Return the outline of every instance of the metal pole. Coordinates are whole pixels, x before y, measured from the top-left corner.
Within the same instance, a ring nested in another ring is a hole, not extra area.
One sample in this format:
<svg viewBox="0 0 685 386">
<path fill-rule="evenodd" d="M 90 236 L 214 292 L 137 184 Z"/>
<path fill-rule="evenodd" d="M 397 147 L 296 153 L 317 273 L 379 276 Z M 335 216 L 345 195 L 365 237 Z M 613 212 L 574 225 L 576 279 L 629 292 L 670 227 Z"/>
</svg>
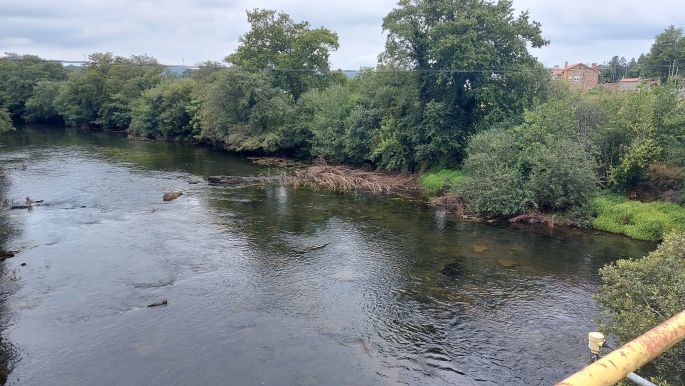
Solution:
<svg viewBox="0 0 685 386">
<path fill-rule="evenodd" d="M 685 338 L 685 311 L 682 311 L 618 349 L 612 352 L 562 381 L 556 386 L 612 386 L 633 371 L 649 362 L 659 355 Z"/>
<path fill-rule="evenodd" d="M 640 386 L 656 386 L 656 385 L 634 373 L 630 373 L 625 377 Z"/>
</svg>

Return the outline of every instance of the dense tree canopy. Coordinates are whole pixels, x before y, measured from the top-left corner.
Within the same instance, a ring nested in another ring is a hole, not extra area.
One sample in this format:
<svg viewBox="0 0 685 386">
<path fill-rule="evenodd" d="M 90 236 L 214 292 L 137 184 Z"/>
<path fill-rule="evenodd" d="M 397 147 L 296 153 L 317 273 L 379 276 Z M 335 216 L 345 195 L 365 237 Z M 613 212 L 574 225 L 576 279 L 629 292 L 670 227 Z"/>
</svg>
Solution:
<svg viewBox="0 0 685 386">
<path fill-rule="evenodd" d="M 250 71 L 266 71 L 270 70 L 274 72 L 273 79 L 275 85 L 289 91 L 296 100 L 311 87 L 322 87 L 330 76 L 329 61 L 330 52 L 336 50 L 339 46 L 337 34 L 325 28 L 311 28 L 308 22 L 294 22 L 289 15 L 272 10 L 257 9 L 246 12 L 251 27 L 250 31 L 240 38 L 240 45 L 235 52 L 226 57 L 226 61 Z"/>
<path fill-rule="evenodd" d="M 676 75 L 679 67 L 685 64 L 685 37 L 683 34 L 683 29 L 673 26 L 669 26 L 666 30 L 657 36 L 650 50 L 645 59 L 645 75 L 649 77 L 656 77 L 663 81 L 667 81 L 668 77 Z"/>
<path fill-rule="evenodd" d="M 15 118 L 19 118 L 24 114 L 26 101 L 34 94 L 34 88 L 39 81 L 50 80 L 62 80 L 66 78 L 67 71 L 61 63 L 48 61 L 32 55 L 19 55 L 10 53 L 0 58 L 0 106 L 8 110 Z"/>
<path fill-rule="evenodd" d="M 468 135 L 503 119 L 516 118 L 542 90 L 547 73 L 528 51 L 528 46 L 540 47 L 548 43 L 542 37 L 539 23 L 530 21 L 527 12 L 515 16 L 511 1 L 459 0 L 426 1 L 422 0 L 401 0 L 396 8 L 384 18 L 383 27 L 388 34 L 385 51 L 379 58 L 386 63 L 392 63 L 404 69 L 416 71 L 419 81 L 419 102 L 424 115 L 417 131 L 417 160 L 435 164 L 452 164 L 459 162 L 464 153 L 463 148 Z"/>
</svg>

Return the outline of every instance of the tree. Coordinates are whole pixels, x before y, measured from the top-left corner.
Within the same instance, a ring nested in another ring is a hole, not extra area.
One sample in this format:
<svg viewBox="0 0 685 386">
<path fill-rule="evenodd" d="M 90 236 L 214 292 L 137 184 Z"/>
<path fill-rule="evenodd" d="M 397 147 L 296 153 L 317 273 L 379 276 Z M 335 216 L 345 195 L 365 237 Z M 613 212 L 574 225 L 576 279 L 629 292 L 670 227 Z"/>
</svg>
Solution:
<svg viewBox="0 0 685 386">
<path fill-rule="evenodd" d="M 14 118 L 20 118 L 25 110 L 25 103 L 34 92 L 34 88 L 39 81 L 44 80 L 61 80 L 66 79 L 66 71 L 60 63 L 48 61 L 32 55 L 19 55 L 10 53 L 0 59 L 0 107 L 3 107 L 10 111 Z"/>
<path fill-rule="evenodd" d="M 194 121 L 200 131 L 199 138 L 218 143 L 222 143 L 228 148 L 239 151 L 250 150 L 277 151 L 277 129 L 290 121 L 293 110 L 293 101 L 289 94 L 280 89 L 273 87 L 271 78 L 264 72 L 251 72 L 238 68 L 229 68 L 219 72 L 215 81 L 208 85 L 199 103 L 198 119 Z"/>
<path fill-rule="evenodd" d="M 685 65 L 685 39 L 682 28 L 676 28 L 670 25 L 665 31 L 656 36 L 655 40 L 645 60 L 645 68 L 647 76 L 660 78 L 662 82 L 667 80 L 671 76 L 675 76 L 678 72 L 679 66 Z"/>
<path fill-rule="evenodd" d="M 633 260 L 619 260 L 600 269 L 603 284 L 600 291 L 596 296 L 602 312 L 601 319 L 601 327 L 606 333 L 616 336 L 622 343 L 626 343 L 648 330 L 656 326 L 675 314 L 685 309 L 685 235 L 678 233 L 667 236 L 657 250 L 641 259 Z M 656 358 L 640 370 L 646 375 L 657 376 L 675 385 L 685 384 L 685 342 L 681 342 Z"/>
<path fill-rule="evenodd" d="M 68 125 L 77 126 L 96 126 L 106 128 L 128 128 L 131 118 L 131 103 L 146 89 L 153 87 L 160 82 L 163 67 L 158 64 L 155 59 L 147 56 L 134 56 L 130 58 L 116 57 L 109 53 L 96 53 L 89 56 L 89 62 L 82 69 L 78 69 L 69 74 L 69 78 L 61 87 L 55 101 L 55 107 Z"/>
<path fill-rule="evenodd" d="M 528 51 L 528 46 L 541 47 L 548 43 L 542 37 L 539 23 L 530 21 L 527 11 L 515 16 L 511 1 L 504 0 L 496 3 L 484 0 L 400 0 L 397 7 L 383 19 L 383 28 L 388 34 L 384 53 L 378 58 L 383 62 L 417 72 L 420 109 L 426 113 L 417 129 L 417 140 L 420 160 L 432 164 L 454 164 L 460 162 L 464 154 L 463 149 L 469 134 L 488 127 L 506 117 L 519 116 L 544 86 L 547 75 L 543 68 Z M 443 149 L 444 144 L 450 144 L 451 149 Z M 432 108 L 427 108 L 432 101 Z"/>
<path fill-rule="evenodd" d="M 129 134 L 136 136 L 151 138 L 180 139 L 191 139 L 197 132 L 191 126 L 191 115 L 188 108 L 191 103 L 192 93 L 196 83 L 192 78 L 182 78 L 180 79 L 167 79 L 155 87 L 145 90 L 141 96 L 132 105 L 132 117 Z"/>
<path fill-rule="evenodd" d="M 10 112 L 4 108 L 0 107 L 0 134 L 10 131 L 14 130 L 14 129 Z"/>
<path fill-rule="evenodd" d="M 30 97 L 26 101 L 25 106 L 25 110 L 21 118 L 28 122 L 59 122 L 61 118 L 55 107 L 55 100 L 60 92 L 60 88 L 64 81 L 42 80 L 37 82 Z"/>
<path fill-rule="evenodd" d="M 247 12 L 248 21 L 251 25 L 250 31 L 240 38 L 240 45 L 236 51 L 226 57 L 226 61 L 250 71 L 274 71 L 273 81 L 275 85 L 289 91 L 295 100 L 312 87 L 323 87 L 330 78 L 329 61 L 330 52 L 336 50 L 339 46 L 337 34 L 323 27 L 312 29 L 308 22 L 294 22 L 287 14 L 270 10 L 255 9 Z"/>
</svg>

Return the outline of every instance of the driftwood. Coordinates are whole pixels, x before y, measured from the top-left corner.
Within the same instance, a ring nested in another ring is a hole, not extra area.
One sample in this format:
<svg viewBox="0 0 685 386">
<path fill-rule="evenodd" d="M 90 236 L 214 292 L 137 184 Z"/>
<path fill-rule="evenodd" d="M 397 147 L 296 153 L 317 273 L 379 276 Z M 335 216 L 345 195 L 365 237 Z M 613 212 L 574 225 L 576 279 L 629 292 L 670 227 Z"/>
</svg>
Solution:
<svg viewBox="0 0 685 386">
<path fill-rule="evenodd" d="M 299 251 L 297 251 L 301 254 L 302 254 L 322 249 L 328 246 L 331 243 L 328 243 L 324 244 L 316 246 L 310 245 L 306 245 Z"/>
<path fill-rule="evenodd" d="M 209 176 L 207 179 L 208 183 L 213 184 L 261 184 L 266 182 L 275 181 L 277 180 L 277 177 L 251 176 Z"/>
<path fill-rule="evenodd" d="M 169 302 L 165 299 L 151 304 L 150 303 L 147 307 L 149 308 L 162 306 L 166 306 L 168 303 Z"/>
<path fill-rule="evenodd" d="M 10 251 L 0 250 L 0 261 L 3 261 L 9 258 L 11 258 L 15 256 L 18 252 L 19 251 Z"/>
</svg>

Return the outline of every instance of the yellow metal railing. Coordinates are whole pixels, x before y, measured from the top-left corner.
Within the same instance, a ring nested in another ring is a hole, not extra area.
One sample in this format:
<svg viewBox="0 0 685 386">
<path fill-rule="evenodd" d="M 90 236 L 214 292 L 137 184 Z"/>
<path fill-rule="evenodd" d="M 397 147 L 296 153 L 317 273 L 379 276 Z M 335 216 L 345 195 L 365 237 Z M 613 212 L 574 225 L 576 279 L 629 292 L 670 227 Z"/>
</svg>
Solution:
<svg viewBox="0 0 685 386">
<path fill-rule="evenodd" d="M 633 371 L 649 362 L 659 355 L 685 338 L 685 310 L 684 310 L 645 333 L 560 382 L 556 386 L 603 386 L 614 385 Z"/>
</svg>

